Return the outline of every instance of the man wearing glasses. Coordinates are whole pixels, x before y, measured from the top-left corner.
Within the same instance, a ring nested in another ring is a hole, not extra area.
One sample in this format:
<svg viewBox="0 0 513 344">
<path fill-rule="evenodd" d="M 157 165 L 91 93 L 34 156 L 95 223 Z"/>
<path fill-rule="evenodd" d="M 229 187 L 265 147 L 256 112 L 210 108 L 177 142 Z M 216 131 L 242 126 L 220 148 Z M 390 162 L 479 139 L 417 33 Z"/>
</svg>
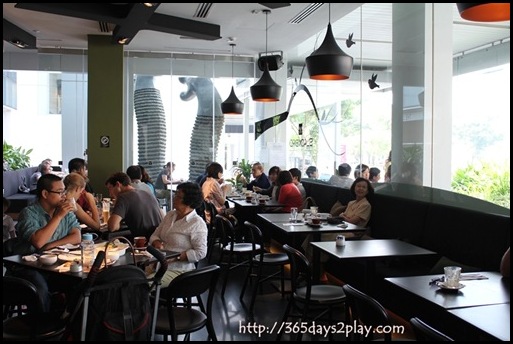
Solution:
<svg viewBox="0 0 513 344">
<path fill-rule="evenodd" d="M 22 244 L 21 248 L 24 254 L 29 254 L 39 251 L 48 250 L 66 244 L 79 244 L 81 241 L 80 225 L 73 211 L 73 205 L 65 200 L 65 187 L 62 179 L 58 176 L 51 174 L 41 176 L 37 183 L 37 201 L 23 209 L 20 213 L 17 226 L 16 226 L 18 234 L 22 239 Z"/>
<path fill-rule="evenodd" d="M 61 245 L 70 244 L 79 244 L 81 240 L 80 226 L 73 211 L 73 204 L 65 200 L 65 187 L 61 178 L 53 174 L 47 174 L 40 177 L 37 183 L 37 201 L 23 209 L 20 213 L 16 227 L 18 234 L 19 242 L 16 246 L 16 253 L 25 255 L 54 248 Z M 26 279 L 34 283 L 45 305 L 45 311 L 50 310 L 50 301 L 49 284 L 52 284 L 48 277 L 34 270 L 23 268 L 18 268 L 7 272 L 7 274 Z"/>
</svg>

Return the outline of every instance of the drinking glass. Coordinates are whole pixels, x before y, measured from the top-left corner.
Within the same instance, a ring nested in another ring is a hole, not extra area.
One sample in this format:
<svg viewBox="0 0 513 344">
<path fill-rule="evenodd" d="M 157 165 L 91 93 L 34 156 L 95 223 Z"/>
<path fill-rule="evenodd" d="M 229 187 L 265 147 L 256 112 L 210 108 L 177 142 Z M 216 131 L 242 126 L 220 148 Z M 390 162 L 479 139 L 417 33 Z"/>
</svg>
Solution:
<svg viewBox="0 0 513 344">
<path fill-rule="evenodd" d="M 296 207 L 292 207 L 290 213 L 291 218 L 291 222 L 297 222 L 298 210 L 298 208 Z"/>
<path fill-rule="evenodd" d="M 458 287 L 460 279 L 461 271 L 461 267 L 457 266 L 447 266 L 445 267 L 444 268 L 444 282 L 447 287 L 449 287 L 453 288 Z"/>
<path fill-rule="evenodd" d="M 104 223 L 107 223 L 110 216 L 110 199 L 109 201 L 105 200 L 103 200 L 102 207 L 102 218 Z"/>
</svg>

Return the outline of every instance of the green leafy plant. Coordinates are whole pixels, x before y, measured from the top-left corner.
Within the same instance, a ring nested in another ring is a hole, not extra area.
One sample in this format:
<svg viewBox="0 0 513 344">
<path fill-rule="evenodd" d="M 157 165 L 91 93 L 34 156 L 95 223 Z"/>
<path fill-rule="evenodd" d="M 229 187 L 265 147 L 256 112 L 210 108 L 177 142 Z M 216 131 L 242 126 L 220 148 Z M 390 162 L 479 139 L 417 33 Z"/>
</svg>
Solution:
<svg viewBox="0 0 513 344">
<path fill-rule="evenodd" d="M 237 163 L 237 164 L 232 171 L 233 178 L 227 179 L 226 181 L 231 183 L 232 184 L 236 187 L 240 185 L 244 185 L 248 183 L 250 179 L 251 175 L 252 164 L 248 160 L 244 159 Z"/>
<path fill-rule="evenodd" d="M 8 144 L 4 139 L 3 144 L 3 152 L 4 170 L 8 169 L 15 170 L 30 167 L 30 154 L 34 149 L 30 149 L 26 150 L 20 146 L 21 147 L 15 147 Z"/>
</svg>

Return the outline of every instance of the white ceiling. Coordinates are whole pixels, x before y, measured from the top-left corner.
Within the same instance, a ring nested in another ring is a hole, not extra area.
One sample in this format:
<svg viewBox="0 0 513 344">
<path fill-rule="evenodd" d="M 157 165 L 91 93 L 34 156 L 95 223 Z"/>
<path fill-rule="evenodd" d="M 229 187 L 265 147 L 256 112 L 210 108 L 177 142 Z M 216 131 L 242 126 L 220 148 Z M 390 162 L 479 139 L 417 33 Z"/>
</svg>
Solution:
<svg viewBox="0 0 513 344">
<path fill-rule="evenodd" d="M 291 6 L 274 9 L 268 16 L 267 51 L 283 51 L 286 59 L 291 63 L 299 66 L 303 64 L 304 60 L 321 42 L 324 37 L 329 17 L 332 24 L 334 34 L 341 48 L 357 60 L 360 58 L 360 53 L 365 57 L 364 64 L 371 67 L 387 68 L 391 65 L 392 37 L 392 4 L 365 4 L 362 11 L 357 10 L 363 3 L 324 4 L 299 24 L 290 24 L 289 21 L 312 3 L 291 3 Z M 146 30 L 140 31 L 124 50 L 129 51 L 158 52 L 172 52 L 215 55 L 231 55 L 229 41 L 234 40 L 236 44 L 235 51 L 236 55 L 257 57 L 266 50 L 265 14 L 261 11 L 267 7 L 256 3 L 213 3 L 206 18 L 202 19 L 193 17 L 200 3 L 163 3 L 157 8 L 156 13 L 220 25 L 220 39 L 212 41 L 187 38 L 172 34 Z M 37 37 L 37 49 L 49 48 L 68 49 L 87 49 L 87 35 L 112 35 L 112 32 L 101 33 L 98 21 L 94 21 L 15 8 L 15 3 L 3 3 L 3 18 Z M 461 19 L 454 4 L 453 8 L 454 28 L 454 41 L 453 52 L 456 54 L 509 38 L 510 34 L 510 22 L 488 23 L 474 23 Z M 349 33 L 355 33 L 353 40 L 357 43 L 350 49 L 346 47 L 345 41 Z M 4 52 L 15 51 L 23 51 L 10 44 L 4 44 Z M 359 44 L 365 44 L 365 50 L 357 48 Z M 110 25 L 111 31 L 115 25 Z"/>
</svg>

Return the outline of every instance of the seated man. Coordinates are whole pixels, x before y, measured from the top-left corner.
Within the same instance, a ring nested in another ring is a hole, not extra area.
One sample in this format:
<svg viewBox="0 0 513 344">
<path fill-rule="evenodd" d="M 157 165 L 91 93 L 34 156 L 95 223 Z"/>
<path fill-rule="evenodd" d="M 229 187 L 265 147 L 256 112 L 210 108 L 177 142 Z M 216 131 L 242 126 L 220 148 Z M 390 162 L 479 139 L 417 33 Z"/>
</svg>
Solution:
<svg viewBox="0 0 513 344">
<path fill-rule="evenodd" d="M 144 236 L 148 239 L 160 223 L 163 217 L 158 202 L 153 195 L 145 191 L 133 188 L 130 178 L 126 173 L 118 172 L 110 176 L 105 183 L 105 185 L 109 191 L 110 198 L 115 199 L 115 205 L 109 218 L 107 227 L 110 232 L 116 231 L 121 228 L 121 221 L 124 220 L 133 237 L 140 236 Z"/>
<path fill-rule="evenodd" d="M 16 227 L 19 238 L 19 243 L 16 248 L 16 253 L 25 255 L 54 248 L 61 245 L 70 244 L 79 244 L 81 240 L 80 226 L 73 211 L 74 208 L 71 202 L 67 202 L 65 198 L 65 187 L 61 178 L 53 174 L 47 174 L 40 177 L 37 183 L 37 201 L 23 209 L 20 213 Z M 49 309 L 50 299 L 47 278 L 35 270 L 20 268 L 10 272 L 13 276 L 24 278 L 35 284 L 43 300 L 47 310 Z M 64 286 L 60 285 L 55 287 L 61 288 Z"/>
<path fill-rule="evenodd" d="M 253 191 L 255 186 L 261 189 L 268 189 L 272 186 L 267 176 L 264 172 L 264 170 L 263 165 L 259 162 L 253 164 L 252 169 L 253 180 L 247 184 L 247 190 Z"/>
</svg>

